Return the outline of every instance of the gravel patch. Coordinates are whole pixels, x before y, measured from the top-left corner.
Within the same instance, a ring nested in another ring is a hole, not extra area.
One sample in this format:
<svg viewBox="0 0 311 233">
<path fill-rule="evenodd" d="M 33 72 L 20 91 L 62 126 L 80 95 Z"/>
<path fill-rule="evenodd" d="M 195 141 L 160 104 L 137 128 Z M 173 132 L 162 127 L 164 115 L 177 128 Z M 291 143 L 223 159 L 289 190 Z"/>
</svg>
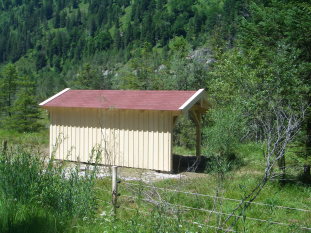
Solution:
<svg viewBox="0 0 311 233">
<path fill-rule="evenodd" d="M 184 177 L 186 177 L 186 175 L 182 174 L 172 174 L 159 172 L 151 170 L 141 169 L 136 169 L 123 167 L 119 167 L 118 172 L 118 178 L 122 180 L 129 181 L 140 181 L 140 180 L 146 183 L 152 183 L 158 181 L 169 179 L 180 179 Z M 100 166 L 97 174 L 97 178 L 103 178 L 111 176 L 111 168 L 106 166 Z M 79 175 L 81 176 L 85 176 L 85 172 L 87 169 L 94 170 L 94 165 L 80 164 L 80 168 Z M 73 168 L 74 164 L 71 165 L 73 166 L 69 166 L 67 171 L 69 176 L 69 171 Z"/>
</svg>

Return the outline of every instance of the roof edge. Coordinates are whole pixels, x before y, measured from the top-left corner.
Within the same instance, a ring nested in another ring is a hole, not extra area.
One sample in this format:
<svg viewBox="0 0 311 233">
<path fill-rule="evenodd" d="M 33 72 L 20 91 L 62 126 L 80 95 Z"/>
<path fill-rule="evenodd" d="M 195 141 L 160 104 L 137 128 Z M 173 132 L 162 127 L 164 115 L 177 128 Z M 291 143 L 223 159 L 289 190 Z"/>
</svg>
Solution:
<svg viewBox="0 0 311 233">
<path fill-rule="evenodd" d="M 200 89 L 187 100 L 179 109 L 180 110 L 184 112 L 188 111 L 201 97 L 203 95 L 205 90 L 203 89 L 204 88 Z"/>
<path fill-rule="evenodd" d="M 42 106 L 46 104 L 52 100 L 56 98 L 66 92 L 70 90 L 70 88 L 67 88 L 63 90 L 56 94 L 44 101 L 39 104 L 39 106 Z"/>
</svg>

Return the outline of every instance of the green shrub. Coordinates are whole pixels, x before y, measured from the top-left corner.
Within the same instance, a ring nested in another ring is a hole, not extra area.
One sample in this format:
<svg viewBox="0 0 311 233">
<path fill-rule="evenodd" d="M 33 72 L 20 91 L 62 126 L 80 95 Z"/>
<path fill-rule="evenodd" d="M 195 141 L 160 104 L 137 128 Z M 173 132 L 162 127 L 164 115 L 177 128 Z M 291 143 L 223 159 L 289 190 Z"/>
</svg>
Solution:
<svg viewBox="0 0 311 233">
<path fill-rule="evenodd" d="M 208 127 L 205 127 L 203 131 L 205 136 L 203 152 L 206 156 L 211 158 L 211 161 L 209 169 L 213 169 L 227 171 L 237 160 L 235 152 L 237 147 L 240 143 L 239 141 L 243 133 L 244 124 L 240 109 L 238 107 L 234 107 L 230 106 L 225 108 L 211 109 L 209 112 L 209 123 Z"/>
<path fill-rule="evenodd" d="M 189 119 L 183 116 L 177 118 L 177 121 L 174 127 L 173 138 L 173 145 L 178 147 L 182 147 L 186 149 L 191 149 L 195 148 L 195 141 L 196 137 L 195 132 L 195 126 L 193 122 Z"/>
</svg>

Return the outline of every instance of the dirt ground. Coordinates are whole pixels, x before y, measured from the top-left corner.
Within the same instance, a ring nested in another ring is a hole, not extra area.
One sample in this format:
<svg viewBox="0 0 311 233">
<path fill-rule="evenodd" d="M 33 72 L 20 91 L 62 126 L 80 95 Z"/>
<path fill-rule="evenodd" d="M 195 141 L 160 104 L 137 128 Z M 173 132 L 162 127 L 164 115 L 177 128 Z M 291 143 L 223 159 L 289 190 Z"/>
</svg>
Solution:
<svg viewBox="0 0 311 233">
<path fill-rule="evenodd" d="M 170 179 L 179 179 L 198 178 L 202 178 L 207 176 L 207 174 L 203 173 L 202 167 L 204 167 L 207 160 L 203 157 L 198 161 L 196 156 L 187 156 L 173 155 L 173 169 L 172 173 L 157 171 L 153 170 L 122 167 L 118 167 L 118 177 L 123 180 L 139 181 L 140 180 L 146 183 L 150 183 L 163 180 Z M 100 178 L 111 176 L 111 166 L 99 166 L 99 171 L 97 175 L 99 179 Z M 94 166 L 89 164 L 81 163 L 80 166 L 80 174 L 84 175 L 86 169 L 88 168 L 93 170 Z M 67 161 L 68 165 L 68 169 L 73 167 L 78 163 L 74 162 Z M 193 172 L 194 169 L 199 172 Z"/>
<path fill-rule="evenodd" d="M 158 181 L 169 179 L 182 179 L 193 178 L 204 177 L 207 175 L 203 173 L 187 172 L 183 172 L 175 174 L 173 174 L 162 172 L 152 170 L 142 169 L 138 169 L 122 167 L 118 167 L 118 177 L 122 180 L 133 181 L 137 180 L 138 181 L 140 180 L 146 183 L 152 183 Z M 107 166 L 101 166 L 98 173 L 98 178 L 101 178 L 111 176 L 111 168 Z M 93 169 L 93 165 L 81 164 L 80 167 L 80 173 L 82 176 L 89 165 L 89 169 Z"/>
</svg>

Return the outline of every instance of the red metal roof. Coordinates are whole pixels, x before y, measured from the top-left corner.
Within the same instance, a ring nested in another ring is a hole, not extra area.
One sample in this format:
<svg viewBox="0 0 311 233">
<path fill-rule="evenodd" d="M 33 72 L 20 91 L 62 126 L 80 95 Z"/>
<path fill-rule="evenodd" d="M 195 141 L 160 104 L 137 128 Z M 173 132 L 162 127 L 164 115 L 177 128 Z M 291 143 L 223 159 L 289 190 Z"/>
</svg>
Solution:
<svg viewBox="0 0 311 233">
<path fill-rule="evenodd" d="M 125 90 L 64 90 L 64 91 L 40 104 L 42 107 L 62 107 L 97 108 L 102 108 L 106 109 L 109 108 L 124 109 L 147 110 L 167 110 L 176 111 L 198 91 L 176 91 L 167 90 L 163 91 Z"/>
</svg>

